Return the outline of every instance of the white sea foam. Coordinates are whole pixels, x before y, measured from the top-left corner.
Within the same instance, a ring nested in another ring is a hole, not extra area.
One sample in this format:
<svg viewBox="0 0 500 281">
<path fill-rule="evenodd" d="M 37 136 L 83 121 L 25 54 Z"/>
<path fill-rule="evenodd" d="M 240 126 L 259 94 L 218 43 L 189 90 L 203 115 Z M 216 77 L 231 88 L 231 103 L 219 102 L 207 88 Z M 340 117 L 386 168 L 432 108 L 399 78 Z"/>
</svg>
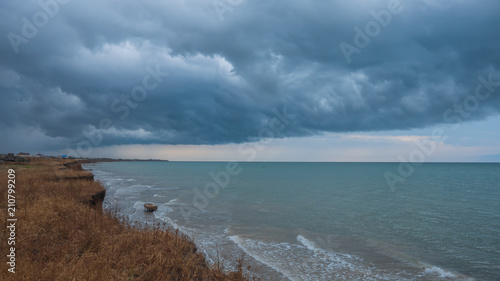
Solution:
<svg viewBox="0 0 500 281">
<path fill-rule="evenodd" d="M 119 197 L 132 196 L 132 195 L 136 196 L 141 193 L 151 188 L 151 186 L 147 185 L 134 185 L 132 186 L 127 187 L 123 187 L 117 188 L 117 189 L 115 193 L 115 197 Z"/>
<path fill-rule="evenodd" d="M 227 237 L 235 243 L 247 254 L 256 260 L 270 267 L 276 271 L 282 274 L 292 281 L 301 280 L 294 277 L 294 274 L 285 268 L 281 267 L 279 264 L 274 262 L 268 257 L 259 255 L 256 251 L 252 249 L 254 245 L 251 245 L 251 239 L 243 239 L 236 235 L 232 236 Z"/>
<path fill-rule="evenodd" d="M 174 212 L 174 209 L 170 208 L 172 207 L 169 207 L 167 203 L 163 203 L 165 204 L 160 205 L 158 209 L 158 211 L 159 211 L 163 214 L 170 213 Z"/>
<path fill-rule="evenodd" d="M 301 244 L 255 240 L 234 235 L 228 238 L 234 242 L 245 252 L 256 260 L 266 265 L 279 272 L 291 280 L 401 280 L 411 280 L 399 274 L 387 272 L 381 269 L 376 268 L 366 263 L 359 257 L 347 254 L 328 251 L 319 247 L 316 243 L 308 239 L 302 235 L 297 235 L 297 241 Z"/>
<path fill-rule="evenodd" d="M 165 204 L 177 205 L 177 203 L 179 203 L 178 199 L 177 198 L 173 198 L 175 199 L 171 199 L 168 203 Z"/>
<path fill-rule="evenodd" d="M 130 188 L 139 189 L 137 190 L 144 189 L 148 189 L 153 187 L 150 185 L 142 185 L 138 184 L 136 185 L 130 186 Z"/>
<path fill-rule="evenodd" d="M 473 278 L 459 273 L 457 272 L 452 272 L 439 267 L 422 262 L 418 262 L 419 266 L 420 266 L 424 268 L 424 275 L 428 275 L 427 276 L 432 278 L 432 280 L 435 280 L 435 278 L 439 278 L 439 280 L 452 280 L 469 281 L 473 281 L 477 280 Z"/>
<path fill-rule="evenodd" d="M 136 201 L 133 206 L 134 209 L 144 209 L 144 204 L 148 202 L 140 201 Z"/>
<path fill-rule="evenodd" d="M 457 275 L 454 274 L 441 268 L 434 266 L 433 267 L 427 268 L 425 269 L 425 273 L 428 274 L 432 275 L 436 275 L 442 278 L 457 278 Z"/>
<path fill-rule="evenodd" d="M 302 235 L 298 235 L 297 237 L 297 241 L 298 241 L 305 246 L 310 250 L 314 252 L 318 252 L 320 249 L 316 247 L 312 241 L 310 241 L 303 236 Z"/>
<path fill-rule="evenodd" d="M 175 211 L 166 204 L 168 203 L 164 203 L 164 204 L 159 205 L 158 209 L 154 214 L 155 218 L 160 220 L 163 221 L 169 225 L 174 229 L 179 229 L 180 232 L 185 235 L 191 238 L 193 237 L 195 232 L 193 229 L 186 227 L 178 225 L 175 221 L 168 216 L 168 213 L 174 212 Z"/>
<path fill-rule="evenodd" d="M 165 222 L 170 225 L 175 229 L 177 229 L 181 230 L 181 227 L 171 219 L 168 217 L 164 215 L 160 212 L 155 212 L 155 218 L 159 219 Z"/>
</svg>

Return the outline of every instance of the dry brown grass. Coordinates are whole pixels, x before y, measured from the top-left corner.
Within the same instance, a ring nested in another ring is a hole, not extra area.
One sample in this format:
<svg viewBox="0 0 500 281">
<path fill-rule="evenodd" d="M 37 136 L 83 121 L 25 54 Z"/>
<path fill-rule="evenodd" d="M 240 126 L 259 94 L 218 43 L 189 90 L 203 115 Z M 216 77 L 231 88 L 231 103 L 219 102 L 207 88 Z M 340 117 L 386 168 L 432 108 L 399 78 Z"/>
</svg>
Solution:
<svg viewBox="0 0 500 281">
<path fill-rule="evenodd" d="M 0 191 L 2 195 L 0 205 L 0 219 L 4 223 L 0 248 L 1 256 L 0 276 L 2 280 L 250 280 L 242 274 L 241 266 L 239 272 L 225 273 L 219 268 L 211 268 L 206 265 L 204 256 L 197 252 L 194 243 L 177 233 L 162 230 L 157 226 L 148 229 L 133 226 L 110 213 L 102 212 L 100 205 L 90 206 L 92 195 L 103 191 L 103 187 L 98 183 L 80 177 L 86 173 L 81 171 L 79 165 L 61 166 L 72 161 L 54 160 L 38 160 L 24 165 L 6 164 L 0 165 Z M 18 220 L 16 224 L 16 274 L 7 272 L 6 256 L 8 252 L 6 225 L 7 213 L 7 167 L 16 169 L 16 216 Z"/>
</svg>

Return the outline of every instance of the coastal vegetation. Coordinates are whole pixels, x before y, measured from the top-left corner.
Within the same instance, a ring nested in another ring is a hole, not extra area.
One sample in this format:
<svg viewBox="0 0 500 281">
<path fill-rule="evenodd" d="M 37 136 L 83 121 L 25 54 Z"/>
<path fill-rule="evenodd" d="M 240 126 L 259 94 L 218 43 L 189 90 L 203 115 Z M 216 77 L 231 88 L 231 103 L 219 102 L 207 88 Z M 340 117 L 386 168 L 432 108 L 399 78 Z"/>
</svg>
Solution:
<svg viewBox="0 0 500 281">
<path fill-rule="evenodd" d="M 74 160 L 34 159 L 29 163 L 5 163 L 0 165 L 0 191 L 2 199 L 0 203 L 0 218 L 6 230 L 8 218 L 8 170 L 15 170 L 15 216 L 16 220 L 15 237 L 15 273 L 9 272 L 10 265 L 2 261 L 0 268 L 2 280 L 250 280 L 245 276 L 241 260 L 237 272 L 226 272 L 221 264 L 208 265 L 203 255 L 197 251 L 196 245 L 186 237 L 174 230 L 167 230 L 165 225 L 142 225 L 130 222 L 118 216 L 116 212 L 101 209 L 106 190 L 99 183 L 94 181 L 91 173 L 81 169 L 80 163 Z M 0 250 L 4 261 L 12 245 L 7 244 L 9 233 L 2 230 Z"/>
</svg>

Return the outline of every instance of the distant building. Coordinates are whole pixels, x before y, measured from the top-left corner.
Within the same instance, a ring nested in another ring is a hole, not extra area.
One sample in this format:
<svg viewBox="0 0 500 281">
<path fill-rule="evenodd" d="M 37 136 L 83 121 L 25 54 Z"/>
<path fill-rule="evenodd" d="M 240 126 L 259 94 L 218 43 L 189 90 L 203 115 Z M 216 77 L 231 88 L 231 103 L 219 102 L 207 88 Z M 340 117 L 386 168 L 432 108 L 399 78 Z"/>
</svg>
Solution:
<svg viewBox="0 0 500 281">
<path fill-rule="evenodd" d="M 27 157 L 15 156 L 15 162 L 30 162 L 31 160 L 31 159 Z"/>
<path fill-rule="evenodd" d="M 40 158 L 46 158 L 44 155 L 39 153 L 40 154 L 37 154 L 33 157 Z"/>
<path fill-rule="evenodd" d="M 66 155 L 61 155 L 61 158 L 66 159 L 69 157 Z"/>
<path fill-rule="evenodd" d="M 4 160 L 8 157 L 7 156 L 6 154 L 0 154 L 0 160 Z"/>
<path fill-rule="evenodd" d="M 20 153 L 16 155 L 13 153 L 8 153 L 4 159 L 1 161 L 19 162 L 30 162 L 30 157 L 28 153 Z"/>
</svg>

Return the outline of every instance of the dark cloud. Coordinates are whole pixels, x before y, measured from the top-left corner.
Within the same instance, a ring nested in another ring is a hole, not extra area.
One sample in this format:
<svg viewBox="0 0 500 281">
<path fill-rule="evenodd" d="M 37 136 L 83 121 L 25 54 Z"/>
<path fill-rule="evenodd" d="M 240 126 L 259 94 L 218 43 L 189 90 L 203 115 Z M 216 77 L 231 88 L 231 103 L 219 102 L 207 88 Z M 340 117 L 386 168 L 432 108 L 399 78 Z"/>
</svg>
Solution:
<svg viewBox="0 0 500 281">
<path fill-rule="evenodd" d="M 44 26 L 35 31 L 23 28 L 26 20 L 43 22 L 43 10 L 38 1 L 3 1 L 0 5 L 0 33 L 4 35 L 0 43 L 0 129 L 14 132 L 0 139 L 2 147 L 16 148 L 15 133 L 31 140 L 31 149 L 48 150 L 74 145 L 88 136 L 104 135 L 99 145 L 160 143 L 165 144 L 216 144 L 251 141 L 259 138 L 261 129 L 267 126 L 275 108 L 287 111 L 297 116 L 285 131 L 276 133 L 274 137 L 305 136 L 326 132 L 368 131 L 421 128 L 451 121 L 442 115 L 474 93 L 480 76 L 500 81 L 500 33 L 500 2 L 491 0 L 478 2 L 462 1 L 401 1 L 402 12 L 392 15 L 389 23 L 347 62 L 339 46 L 342 41 L 354 46 L 355 26 L 363 29 L 373 18 L 371 11 L 379 12 L 395 0 L 310 2 L 300 1 L 245 1 L 223 14 L 222 21 L 211 1 L 75 1 L 55 6 L 56 0 L 42 0 L 53 12 Z M 462 120 L 479 120 L 500 112 L 499 87 L 489 98 L 479 101 L 479 107 Z M 155 68 L 168 76 L 146 78 L 151 86 L 144 100 L 126 98 Z M 113 127 L 100 130 L 103 119 L 111 121 Z M 448 117 L 461 116 L 453 111 Z"/>
</svg>

